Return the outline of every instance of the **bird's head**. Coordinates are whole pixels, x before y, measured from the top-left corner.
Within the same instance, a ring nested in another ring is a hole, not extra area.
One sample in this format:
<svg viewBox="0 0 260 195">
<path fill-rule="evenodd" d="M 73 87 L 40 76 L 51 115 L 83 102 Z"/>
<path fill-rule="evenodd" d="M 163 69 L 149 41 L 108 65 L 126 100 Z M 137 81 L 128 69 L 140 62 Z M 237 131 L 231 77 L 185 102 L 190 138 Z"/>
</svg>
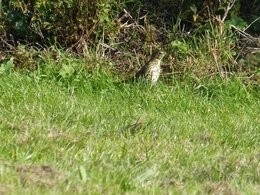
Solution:
<svg viewBox="0 0 260 195">
<path fill-rule="evenodd" d="M 157 51 L 156 55 L 156 59 L 162 60 L 166 54 L 166 52 L 165 51 L 160 49 L 160 50 Z"/>
<path fill-rule="evenodd" d="M 159 58 L 163 58 L 166 54 L 166 52 L 162 50 L 161 49 L 158 53 L 158 55 L 161 57 Z"/>
</svg>

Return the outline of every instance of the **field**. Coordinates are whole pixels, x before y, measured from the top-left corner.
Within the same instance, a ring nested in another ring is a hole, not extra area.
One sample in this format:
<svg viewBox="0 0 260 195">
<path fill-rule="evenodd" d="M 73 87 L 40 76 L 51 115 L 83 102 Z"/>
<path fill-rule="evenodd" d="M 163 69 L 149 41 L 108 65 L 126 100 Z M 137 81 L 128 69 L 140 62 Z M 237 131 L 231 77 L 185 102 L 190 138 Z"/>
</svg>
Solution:
<svg viewBox="0 0 260 195">
<path fill-rule="evenodd" d="M 245 87 L 239 80 L 211 81 L 204 85 L 197 85 L 189 81 L 182 82 L 175 79 L 168 81 L 161 81 L 155 88 L 145 84 L 117 84 L 110 75 L 96 73 L 88 76 L 79 83 L 67 85 L 55 79 L 46 79 L 34 73 L 24 73 L 14 72 L 0 75 L 0 194 L 71 194 L 75 193 L 94 194 L 196 194 L 258 194 L 260 190 L 260 172 L 259 161 L 260 157 L 259 104 L 259 96 L 256 90 L 250 87 Z"/>
</svg>

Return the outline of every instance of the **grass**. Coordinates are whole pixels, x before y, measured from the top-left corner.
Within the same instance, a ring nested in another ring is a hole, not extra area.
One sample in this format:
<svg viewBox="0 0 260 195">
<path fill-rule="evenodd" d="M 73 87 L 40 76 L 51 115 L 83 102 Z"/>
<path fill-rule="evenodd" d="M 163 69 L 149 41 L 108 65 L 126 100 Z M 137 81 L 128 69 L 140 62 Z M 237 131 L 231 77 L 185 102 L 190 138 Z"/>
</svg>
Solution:
<svg viewBox="0 0 260 195">
<path fill-rule="evenodd" d="M 0 75 L 0 189 L 0 193 L 13 194 L 21 193 L 32 194 L 70 194 L 74 193 L 95 194 L 161 194 L 257 194 L 260 190 L 259 148 L 260 144 L 259 117 L 259 96 L 255 91 L 245 87 L 240 81 L 210 82 L 206 85 L 195 86 L 191 83 L 184 83 L 174 80 L 166 84 L 162 82 L 155 87 L 139 84 L 113 84 L 113 79 L 109 76 L 97 74 L 87 76 L 78 83 L 66 86 L 61 82 L 54 79 L 43 79 L 39 76 L 17 73 Z"/>
</svg>

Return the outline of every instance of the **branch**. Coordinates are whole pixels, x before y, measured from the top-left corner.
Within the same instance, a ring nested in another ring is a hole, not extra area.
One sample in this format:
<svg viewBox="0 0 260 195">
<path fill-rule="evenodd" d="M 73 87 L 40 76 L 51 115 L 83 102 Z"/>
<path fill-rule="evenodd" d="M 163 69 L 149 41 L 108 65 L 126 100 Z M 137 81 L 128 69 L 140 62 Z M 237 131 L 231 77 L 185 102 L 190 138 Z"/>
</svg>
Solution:
<svg viewBox="0 0 260 195">
<path fill-rule="evenodd" d="M 221 21 L 223 24 L 224 22 L 225 21 L 227 16 L 229 12 L 232 8 L 234 5 L 236 1 L 237 0 L 233 0 L 233 2 L 228 3 L 228 5 L 226 9 L 223 17 Z"/>
</svg>

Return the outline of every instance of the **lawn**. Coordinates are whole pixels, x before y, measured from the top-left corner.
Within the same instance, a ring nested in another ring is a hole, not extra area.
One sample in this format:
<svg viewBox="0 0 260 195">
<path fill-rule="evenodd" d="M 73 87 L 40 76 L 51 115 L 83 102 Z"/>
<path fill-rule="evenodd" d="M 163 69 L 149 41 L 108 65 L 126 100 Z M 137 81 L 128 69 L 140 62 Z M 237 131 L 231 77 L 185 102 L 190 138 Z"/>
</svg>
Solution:
<svg viewBox="0 0 260 195">
<path fill-rule="evenodd" d="M 260 190 L 260 127 L 259 96 L 256 91 L 250 87 L 246 88 L 239 80 L 215 82 L 199 85 L 190 82 L 183 82 L 176 80 L 165 82 L 161 81 L 154 88 L 146 84 L 115 84 L 112 77 L 99 75 L 89 75 L 77 83 L 66 84 L 56 79 L 47 79 L 36 74 L 13 73 L 0 75 L 0 194 L 83 194 L 207 194 L 258 194 Z"/>
</svg>

